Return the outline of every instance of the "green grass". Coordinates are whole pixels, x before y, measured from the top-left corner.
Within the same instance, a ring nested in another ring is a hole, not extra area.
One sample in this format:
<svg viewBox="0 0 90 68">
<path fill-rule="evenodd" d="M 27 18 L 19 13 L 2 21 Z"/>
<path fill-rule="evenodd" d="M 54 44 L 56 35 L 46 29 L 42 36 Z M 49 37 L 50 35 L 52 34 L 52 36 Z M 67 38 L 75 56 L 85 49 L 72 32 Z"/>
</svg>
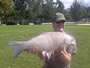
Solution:
<svg viewBox="0 0 90 68">
<path fill-rule="evenodd" d="M 25 52 L 21 53 L 17 59 L 16 59 L 14 63 L 13 62 L 12 57 L 13 53 L 13 49 L 9 46 L 8 45 L 8 41 L 11 40 L 18 40 L 16 41 L 28 40 L 33 37 L 41 33 L 49 31 L 53 31 L 52 25 L 28 25 L 22 26 L 18 25 L 20 26 L 0 26 L 0 68 L 40 68 L 42 67 L 44 63 L 43 60 L 40 59 L 37 55 L 33 54 L 29 54 Z M 71 68 L 90 68 L 90 50 L 89 52 L 90 46 L 90 26 L 78 26 L 70 25 L 66 25 L 65 28 L 65 32 L 66 32 L 72 35 L 76 38 L 77 43 L 78 53 L 72 57 L 72 59 Z"/>
</svg>

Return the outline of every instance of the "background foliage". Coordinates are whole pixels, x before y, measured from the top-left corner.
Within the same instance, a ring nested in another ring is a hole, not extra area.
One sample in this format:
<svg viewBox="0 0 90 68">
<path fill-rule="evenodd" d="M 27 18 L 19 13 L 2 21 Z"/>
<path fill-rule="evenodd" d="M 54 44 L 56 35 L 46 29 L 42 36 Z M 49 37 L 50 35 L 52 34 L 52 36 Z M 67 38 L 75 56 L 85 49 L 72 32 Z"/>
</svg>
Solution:
<svg viewBox="0 0 90 68">
<path fill-rule="evenodd" d="M 32 22 L 36 20 L 40 21 L 41 22 L 45 22 L 43 23 L 47 22 L 51 22 L 53 19 L 53 15 L 57 12 L 62 12 L 65 16 L 68 22 L 69 21 L 73 21 L 77 22 L 81 20 L 88 21 L 90 20 L 90 6 L 84 4 L 83 1 L 80 1 L 80 2 L 76 0 L 74 0 L 74 1 L 70 8 L 64 9 L 64 5 L 60 0 L 56 0 L 56 2 L 53 2 L 53 0 L 0 0 L 0 19 L 2 22 L 3 23 L 8 23 L 6 22 L 11 21 L 11 23 L 13 19 L 15 24 L 16 22 L 16 24 L 20 22 L 22 22 L 23 19 L 25 23 L 28 22 L 26 23 Z"/>
</svg>

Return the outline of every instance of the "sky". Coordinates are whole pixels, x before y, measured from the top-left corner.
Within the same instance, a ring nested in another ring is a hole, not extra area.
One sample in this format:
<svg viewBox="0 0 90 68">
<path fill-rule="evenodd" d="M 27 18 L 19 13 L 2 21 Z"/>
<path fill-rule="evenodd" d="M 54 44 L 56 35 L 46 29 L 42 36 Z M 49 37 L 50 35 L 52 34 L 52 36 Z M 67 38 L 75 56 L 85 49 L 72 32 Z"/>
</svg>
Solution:
<svg viewBox="0 0 90 68">
<path fill-rule="evenodd" d="M 62 2 L 64 5 L 65 9 L 69 8 L 72 4 L 74 0 L 61 0 L 59 1 L 63 1 Z M 83 0 L 83 2 L 86 4 L 90 5 L 90 0 Z M 82 0 L 78 0 L 78 1 L 82 1 Z M 56 0 L 54 0 L 54 1 L 55 1 Z"/>
</svg>

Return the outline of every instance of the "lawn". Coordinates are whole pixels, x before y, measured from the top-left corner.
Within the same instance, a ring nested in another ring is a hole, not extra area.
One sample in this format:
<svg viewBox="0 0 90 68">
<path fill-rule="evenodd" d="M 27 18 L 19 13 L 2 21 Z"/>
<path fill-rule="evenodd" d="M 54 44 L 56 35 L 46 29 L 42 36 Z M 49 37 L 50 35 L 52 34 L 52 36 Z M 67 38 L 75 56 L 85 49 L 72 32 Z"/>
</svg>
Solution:
<svg viewBox="0 0 90 68">
<path fill-rule="evenodd" d="M 18 40 L 16 41 L 28 40 L 33 37 L 41 33 L 49 31 L 53 31 L 52 25 L 27 25 L 23 26 L 17 25 L 19 26 L 0 26 L 0 68 L 41 68 L 44 63 L 43 60 L 40 59 L 37 55 L 33 54 L 29 53 L 31 54 L 25 52 L 21 53 L 15 61 L 14 64 L 12 59 L 13 53 L 13 49 L 9 46 L 8 45 L 8 41 L 11 40 Z M 69 25 L 65 25 L 65 32 L 66 32 L 74 36 L 77 42 L 78 53 L 72 57 L 72 59 L 71 68 L 90 68 L 90 60 L 89 56 L 90 56 L 89 52 L 90 52 L 89 50 L 90 46 L 90 26 L 79 26 Z"/>
</svg>

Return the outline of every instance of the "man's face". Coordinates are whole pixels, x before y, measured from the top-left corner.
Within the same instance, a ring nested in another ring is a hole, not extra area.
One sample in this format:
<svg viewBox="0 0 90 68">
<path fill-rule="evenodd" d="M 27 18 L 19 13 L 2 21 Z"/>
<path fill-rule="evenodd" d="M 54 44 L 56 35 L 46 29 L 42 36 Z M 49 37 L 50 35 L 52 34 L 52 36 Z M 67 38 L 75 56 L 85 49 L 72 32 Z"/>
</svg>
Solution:
<svg viewBox="0 0 90 68">
<path fill-rule="evenodd" d="M 58 31 L 63 32 L 64 30 L 64 22 L 62 21 L 58 22 L 54 22 L 52 23 L 54 28 L 54 31 Z"/>
</svg>

